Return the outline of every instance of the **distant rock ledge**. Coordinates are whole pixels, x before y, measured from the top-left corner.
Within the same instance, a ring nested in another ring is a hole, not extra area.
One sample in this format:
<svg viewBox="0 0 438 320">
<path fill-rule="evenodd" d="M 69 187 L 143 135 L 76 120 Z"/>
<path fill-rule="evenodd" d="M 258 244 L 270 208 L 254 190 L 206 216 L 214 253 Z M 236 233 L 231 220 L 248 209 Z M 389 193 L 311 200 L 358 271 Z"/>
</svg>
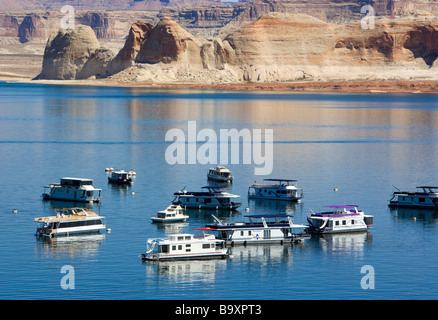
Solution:
<svg viewBox="0 0 438 320">
<path fill-rule="evenodd" d="M 75 29 L 55 31 L 49 38 L 45 49 L 42 70 L 37 79 L 77 80 L 81 79 L 106 78 L 124 82 L 176 83 L 206 83 L 265 82 L 345 80 L 437 79 L 436 62 L 438 55 L 438 23 L 431 17 L 400 17 L 396 19 L 376 18 L 374 29 L 362 29 L 360 21 L 345 25 L 330 24 L 304 14 L 270 13 L 230 34 L 224 38 L 202 39 L 195 37 L 170 18 L 164 17 L 155 26 L 138 21 L 132 25 L 124 46 L 117 55 L 101 47 L 93 30 L 89 27 L 79 25 Z"/>
</svg>

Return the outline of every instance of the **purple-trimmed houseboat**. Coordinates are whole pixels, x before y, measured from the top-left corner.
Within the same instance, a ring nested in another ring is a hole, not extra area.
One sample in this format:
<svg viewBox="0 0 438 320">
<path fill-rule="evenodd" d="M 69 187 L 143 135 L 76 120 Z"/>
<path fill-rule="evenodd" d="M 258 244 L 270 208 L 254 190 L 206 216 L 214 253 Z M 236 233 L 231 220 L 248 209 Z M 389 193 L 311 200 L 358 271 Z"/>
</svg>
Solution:
<svg viewBox="0 0 438 320">
<path fill-rule="evenodd" d="M 364 215 L 363 211 L 358 209 L 358 206 L 354 205 L 333 205 L 325 207 L 333 209 L 330 211 L 317 213 L 313 212 L 309 215 L 307 219 L 309 223 L 309 232 L 316 233 L 329 233 L 348 232 L 365 231 L 373 225 L 373 216 L 369 215 Z"/>
</svg>

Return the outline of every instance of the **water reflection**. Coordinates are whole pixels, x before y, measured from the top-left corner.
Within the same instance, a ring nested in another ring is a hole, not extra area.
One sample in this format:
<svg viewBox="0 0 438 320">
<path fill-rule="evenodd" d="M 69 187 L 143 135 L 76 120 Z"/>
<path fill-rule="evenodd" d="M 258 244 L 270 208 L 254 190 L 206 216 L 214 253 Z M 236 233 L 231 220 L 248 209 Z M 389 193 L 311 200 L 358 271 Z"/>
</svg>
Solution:
<svg viewBox="0 0 438 320">
<path fill-rule="evenodd" d="M 366 246 L 371 245 L 372 241 L 372 234 L 366 231 L 365 232 L 345 233 L 334 234 L 316 235 L 312 235 L 312 241 L 317 243 L 323 253 L 329 254 L 344 255 L 363 256 Z"/>
<path fill-rule="evenodd" d="M 427 224 L 434 224 L 438 223 L 438 210 L 421 209 L 399 208 L 391 208 L 390 211 L 393 217 L 394 221 L 412 220 L 421 221 Z"/>
<path fill-rule="evenodd" d="M 91 257 L 96 256 L 99 252 L 99 248 L 104 240 L 106 235 L 104 234 L 95 234 L 91 235 L 79 235 L 73 236 L 52 238 L 46 237 L 37 237 L 36 240 L 35 252 L 39 255 L 43 255 L 52 258 L 63 255 L 67 255 L 74 258 L 82 256 Z"/>
<path fill-rule="evenodd" d="M 217 271 L 226 269 L 227 260 L 222 259 L 218 259 L 214 260 L 201 260 L 179 261 L 159 261 L 161 262 L 144 261 L 146 269 L 146 277 L 157 277 L 169 279 L 171 282 L 178 283 L 196 282 L 200 281 L 209 283 L 215 281 L 215 275 Z"/>
</svg>

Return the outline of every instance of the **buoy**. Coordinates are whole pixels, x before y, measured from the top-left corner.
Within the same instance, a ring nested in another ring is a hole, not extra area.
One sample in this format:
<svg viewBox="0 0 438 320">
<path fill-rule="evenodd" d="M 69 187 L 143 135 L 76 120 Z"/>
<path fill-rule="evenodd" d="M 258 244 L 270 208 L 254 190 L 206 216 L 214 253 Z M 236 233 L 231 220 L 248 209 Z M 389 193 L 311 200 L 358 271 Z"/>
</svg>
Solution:
<svg viewBox="0 0 438 320">
<path fill-rule="evenodd" d="M 111 228 L 107 228 L 107 232 L 110 233 L 111 233 Z"/>
<path fill-rule="evenodd" d="M 416 217 L 412 217 L 412 220 L 415 221 L 416 221 Z"/>
<path fill-rule="evenodd" d="M 133 191 L 130 193 L 133 195 L 136 193 Z"/>
<path fill-rule="evenodd" d="M 334 190 L 336 193 L 338 190 L 338 188 L 335 187 Z"/>
<path fill-rule="evenodd" d="M 246 206 L 245 211 L 248 212 L 249 210 L 248 206 L 247 208 Z"/>
<path fill-rule="evenodd" d="M 16 214 L 18 212 L 17 209 L 13 209 L 12 212 L 14 214 Z"/>
</svg>

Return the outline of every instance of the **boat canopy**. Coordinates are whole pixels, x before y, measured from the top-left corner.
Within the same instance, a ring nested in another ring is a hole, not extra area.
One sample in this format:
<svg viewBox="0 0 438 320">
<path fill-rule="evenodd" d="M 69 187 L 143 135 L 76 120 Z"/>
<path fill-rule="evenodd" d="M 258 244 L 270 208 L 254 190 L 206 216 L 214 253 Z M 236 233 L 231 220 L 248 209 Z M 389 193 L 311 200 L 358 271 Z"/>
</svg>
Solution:
<svg viewBox="0 0 438 320">
<path fill-rule="evenodd" d="M 200 188 L 215 189 L 223 189 L 228 187 L 225 186 L 204 186 Z"/>
<path fill-rule="evenodd" d="M 206 228 L 193 228 L 192 230 L 207 231 L 216 231 L 216 229 L 209 228 L 205 227 Z"/>
<path fill-rule="evenodd" d="M 426 189 L 424 188 L 429 189 L 438 189 L 438 187 L 436 186 L 419 186 L 415 188 L 419 188 Z"/>
<path fill-rule="evenodd" d="M 325 206 L 325 207 L 332 208 L 336 208 L 341 209 L 346 208 L 344 209 L 351 208 L 355 208 L 359 206 L 356 205 L 333 205 L 329 206 Z"/>
<path fill-rule="evenodd" d="M 291 179 L 262 179 L 265 181 L 272 181 L 287 182 L 297 182 L 297 180 Z"/>
<path fill-rule="evenodd" d="M 285 214 L 268 214 L 264 215 L 245 215 L 245 217 L 254 218 L 283 218 L 292 217 L 291 215 Z"/>
</svg>

